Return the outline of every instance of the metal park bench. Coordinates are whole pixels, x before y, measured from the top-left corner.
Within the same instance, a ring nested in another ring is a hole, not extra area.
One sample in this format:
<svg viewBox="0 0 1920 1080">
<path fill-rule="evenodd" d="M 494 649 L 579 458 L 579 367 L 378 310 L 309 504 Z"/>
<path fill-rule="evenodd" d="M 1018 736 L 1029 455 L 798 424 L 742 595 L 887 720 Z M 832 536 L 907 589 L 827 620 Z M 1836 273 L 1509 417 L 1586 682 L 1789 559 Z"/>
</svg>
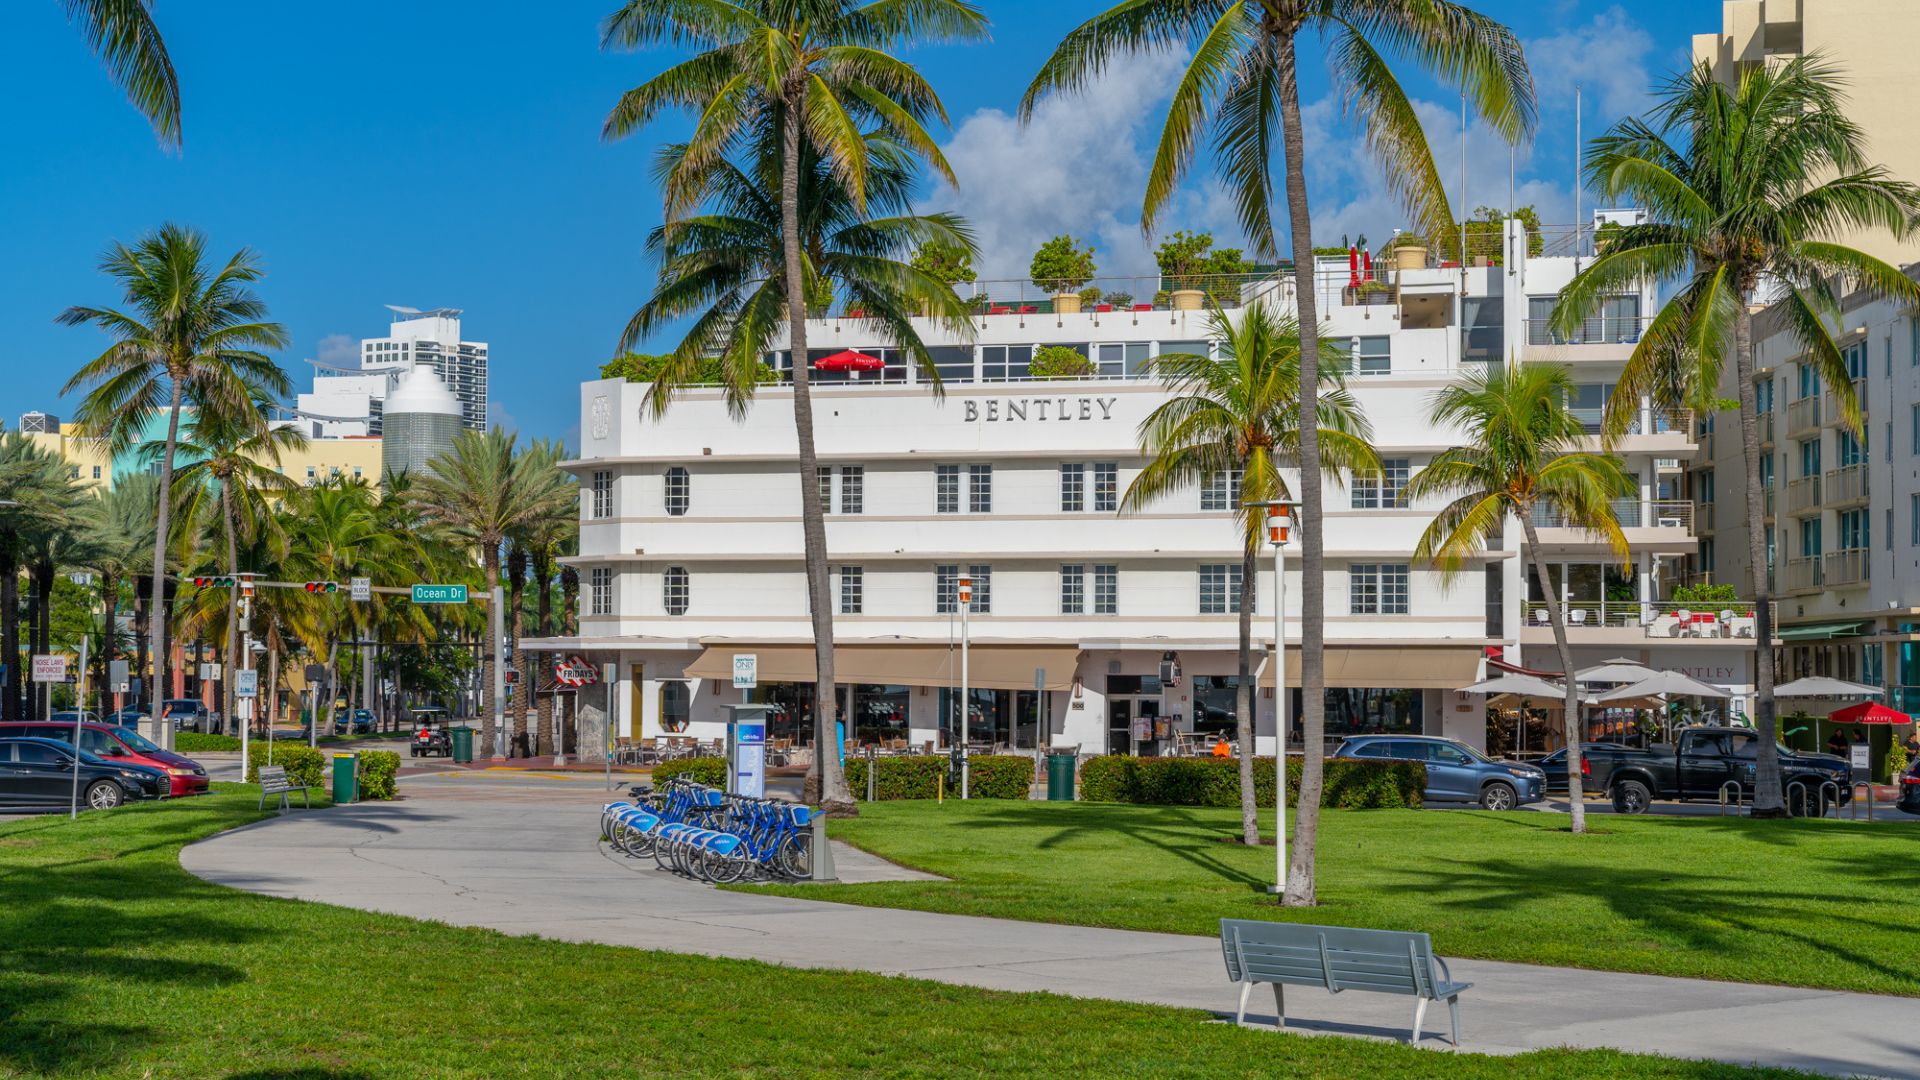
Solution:
<svg viewBox="0 0 1920 1080">
<path fill-rule="evenodd" d="M 1449 1006 L 1453 1044 L 1459 1046 L 1458 995 L 1472 984 L 1454 982 L 1444 960 L 1434 955 L 1427 933 L 1348 928 L 1251 920 L 1221 919 L 1221 940 L 1229 979 L 1243 985 L 1235 1024 L 1243 1024 L 1249 995 L 1257 983 L 1273 984 L 1279 1027 L 1285 1029 L 1284 984 L 1319 986 L 1333 992 L 1356 990 L 1416 996 L 1411 1043 L 1418 1043 L 1428 1003 L 1444 1000 Z"/>
<path fill-rule="evenodd" d="M 266 799 L 271 796 L 278 796 L 279 809 L 290 809 L 289 792 L 300 791 L 307 809 L 311 809 L 309 789 L 307 785 L 294 783 L 290 780 L 284 767 L 273 766 L 260 768 L 258 774 L 261 791 L 259 808 L 263 810 Z"/>
</svg>

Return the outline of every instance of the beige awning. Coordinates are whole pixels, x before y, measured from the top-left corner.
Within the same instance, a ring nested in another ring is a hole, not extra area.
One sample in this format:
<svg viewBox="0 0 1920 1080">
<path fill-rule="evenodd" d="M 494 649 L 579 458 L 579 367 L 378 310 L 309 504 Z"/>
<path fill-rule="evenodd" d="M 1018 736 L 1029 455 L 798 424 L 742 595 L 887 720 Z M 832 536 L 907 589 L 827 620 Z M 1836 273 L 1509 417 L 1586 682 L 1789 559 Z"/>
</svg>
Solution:
<svg viewBox="0 0 1920 1080">
<path fill-rule="evenodd" d="M 941 643 L 910 644 L 844 644 L 835 649 L 835 679 L 841 683 L 928 686 L 958 685 L 960 670 L 960 649 Z M 971 646 L 968 659 L 968 681 L 971 686 L 992 689 L 1034 689 L 1037 669 L 1041 670 L 1046 690 L 1069 690 L 1078 669 L 1078 646 L 988 644 Z M 684 670 L 687 677 L 731 681 L 734 655 L 755 654 L 759 682 L 814 682 L 817 673 L 814 648 L 804 644 L 727 643 L 710 645 Z"/>
<path fill-rule="evenodd" d="M 1393 646 L 1328 646 L 1325 650 L 1325 686 L 1336 688 L 1375 687 L 1397 689 L 1433 688 L 1452 689 L 1473 683 L 1478 677 L 1482 649 L 1478 647 L 1397 645 Z M 1287 685 L 1297 687 L 1300 683 L 1300 651 L 1296 646 L 1287 650 Z M 1270 664 L 1259 680 L 1264 687 L 1274 685 Z"/>
</svg>

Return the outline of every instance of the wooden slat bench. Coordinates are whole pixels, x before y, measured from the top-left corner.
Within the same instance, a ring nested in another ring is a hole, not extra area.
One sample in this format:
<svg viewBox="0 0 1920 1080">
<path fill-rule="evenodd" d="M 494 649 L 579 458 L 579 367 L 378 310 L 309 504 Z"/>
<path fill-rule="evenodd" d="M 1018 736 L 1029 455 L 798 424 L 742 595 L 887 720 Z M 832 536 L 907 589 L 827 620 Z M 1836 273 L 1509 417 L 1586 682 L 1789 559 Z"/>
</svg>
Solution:
<svg viewBox="0 0 1920 1080">
<path fill-rule="evenodd" d="M 1434 955 L 1427 933 L 1349 928 L 1252 920 L 1221 919 L 1221 940 L 1229 979 L 1243 985 L 1235 1024 L 1244 1024 L 1248 999 L 1256 983 L 1271 983 L 1274 988 L 1279 1027 L 1285 1028 L 1284 984 L 1319 986 L 1336 993 L 1349 989 L 1416 996 L 1411 1043 L 1419 1042 L 1428 1003 L 1445 1000 L 1449 1007 L 1453 1044 L 1459 1046 L 1458 996 L 1472 984 L 1454 982 L 1444 960 Z"/>
</svg>

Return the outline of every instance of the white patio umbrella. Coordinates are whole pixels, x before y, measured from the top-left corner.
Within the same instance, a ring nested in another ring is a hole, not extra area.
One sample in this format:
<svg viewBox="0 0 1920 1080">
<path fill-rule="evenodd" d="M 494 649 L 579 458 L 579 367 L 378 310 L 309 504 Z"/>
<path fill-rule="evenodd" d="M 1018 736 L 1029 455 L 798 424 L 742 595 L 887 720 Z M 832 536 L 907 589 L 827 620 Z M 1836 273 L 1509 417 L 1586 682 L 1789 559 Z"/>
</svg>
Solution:
<svg viewBox="0 0 1920 1080">
<path fill-rule="evenodd" d="M 1796 697 L 1819 698 L 1861 696 L 1878 697 L 1883 693 L 1883 688 L 1820 676 L 1797 679 L 1774 687 L 1775 697 Z"/>
<path fill-rule="evenodd" d="M 1655 670 L 1639 662 L 1626 658 L 1613 658 L 1602 663 L 1576 672 L 1576 683 L 1634 683 L 1642 681 L 1657 674 Z"/>
<path fill-rule="evenodd" d="M 1727 690 L 1699 681 L 1677 671 L 1661 671 L 1638 683 L 1608 691 L 1593 698 L 1597 704 L 1674 694 L 1705 697 L 1726 698 L 1731 696 Z"/>
<path fill-rule="evenodd" d="M 1461 693 L 1479 693 L 1493 695 L 1509 694 L 1532 698 L 1564 699 L 1566 691 L 1565 687 L 1535 676 L 1511 673 L 1507 673 L 1458 689 Z"/>
</svg>

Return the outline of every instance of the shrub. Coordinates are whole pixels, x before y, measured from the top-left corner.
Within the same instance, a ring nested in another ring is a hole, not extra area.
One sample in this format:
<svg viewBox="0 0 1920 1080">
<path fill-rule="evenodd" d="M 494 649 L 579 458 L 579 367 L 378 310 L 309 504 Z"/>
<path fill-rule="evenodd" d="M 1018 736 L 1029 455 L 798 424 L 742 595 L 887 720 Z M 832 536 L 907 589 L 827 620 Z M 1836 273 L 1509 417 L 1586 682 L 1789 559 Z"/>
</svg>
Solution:
<svg viewBox="0 0 1920 1080">
<path fill-rule="evenodd" d="M 1136 758 L 1119 754 L 1090 758 L 1080 768 L 1080 797 L 1085 801 L 1230 807 L 1239 805 L 1239 767 L 1234 759 L 1194 758 Z M 1420 806 L 1425 780 L 1425 767 L 1416 763 L 1328 760 L 1326 764 L 1321 806 L 1345 809 L 1407 808 Z M 1255 758 L 1254 769 L 1257 805 L 1273 806 L 1274 768 L 1273 758 Z M 1303 763 L 1288 760 L 1288 803 L 1297 802 Z"/>
<path fill-rule="evenodd" d="M 1096 369 L 1088 357 L 1076 350 L 1065 346 L 1046 346 L 1037 350 L 1029 366 L 1030 374 L 1037 379 L 1047 379 L 1091 376 Z"/>
<path fill-rule="evenodd" d="M 1110 292 L 1105 295 L 1105 299 L 1113 306 L 1116 311 L 1122 311 L 1130 309 L 1133 305 L 1135 299 L 1132 293 L 1125 292 Z"/>
<path fill-rule="evenodd" d="M 323 789 L 325 752 L 308 746 L 272 744 L 272 766 L 285 768 L 290 782 L 306 785 L 316 791 Z M 255 741 L 249 747 L 246 781 L 252 783 L 258 783 L 258 770 L 267 764 L 269 744 L 263 741 Z"/>
<path fill-rule="evenodd" d="M 1904 745 L 1899 739 L 1893 740 L 1885 759 L 1886 783 L 1898 783 L 1908 764 L 1908 755 Z"/>
<path fill-rule="evenodd" d="M 1030 276 L 1037 287 L 1055 294 L 1076 292 L 1095 276 L 1096 269 L 1093 248 L 1080 248 L 1072 236 L 1063 234 L 1054 237 L 1043 243 L 1033 256 L 1030 266 Z"/>
<path fill-rule="evenodd" d="M 675 779 L 684 779 L 714 787 L 725 788 L 727 768 L 725 759 L 717 757 L 682 758 L 653 766 L 652 775 L 654 785 L 660 785 Z"/>
<path fill-rule="evenodd" d="M 383 751 L 363 751 L 358 754 L 358 784 L 359 798 L 366 800 L 390 800 L 395 797 L 397 788 L 396 780 L 400 759 L 398 753 Z"/>
<path fill-rule="evenodd" d="M 181 731 L 175 734 L 175 750 L 182 753 L 203 752 L 238 751 L 241 745 L 239 737 L 224 735 Z"/>
<path fill-rule="evenodd" d="M 910 259 L 911 266 L 941 281 L 949 286 L 976 281 L 977 274 L 971 263 L 971 254 L 965 247 L 930 241 L 919 246 Z"/>
<path fill-rule="evenodd" d="M 1676 586 L 1672 593 L 1672 603 L 1733 603 L 1739 600 L 1738 589 L 1734 584 L 1716 584 L 1684 585 Z"/>
<path fill-rule="evenodd" d="M 627 353 L 604 364 L 600 370 L 600 378 L 623 378 L 628 381 L 647 383 L 658 381 L 672 359 L 671 355 L 655 355 Z M 682 382 L 687 385 L 719 385 L 727 382 L 727 373 L 722 361 L 715 357 L 702 357 L 696 361 Z M 763 385 L 780 382 L 780 374 L 771 367 L 762 363 L 754 365 L 753 375 L 756 383 Z"/>
<path fill-rule="evenodd" d="M 876 800 L 933 799 L 942 792 L 942 779 L 949 774 L 950 758 L 944 754 L 877 757 L 873 761 Z M 970 796 L 977 798 L 1027 799 L 1034 774 L 1033 759 L 1020 756 L 972 756 L 969 766 Z M 855 798 L 863 800 L 867 797 L 867 758 L 850 756 L 845 765 L 847 783 Z M 950 784 L 944 789 L 949 797 L 956 795 Z"/>
</svg>

